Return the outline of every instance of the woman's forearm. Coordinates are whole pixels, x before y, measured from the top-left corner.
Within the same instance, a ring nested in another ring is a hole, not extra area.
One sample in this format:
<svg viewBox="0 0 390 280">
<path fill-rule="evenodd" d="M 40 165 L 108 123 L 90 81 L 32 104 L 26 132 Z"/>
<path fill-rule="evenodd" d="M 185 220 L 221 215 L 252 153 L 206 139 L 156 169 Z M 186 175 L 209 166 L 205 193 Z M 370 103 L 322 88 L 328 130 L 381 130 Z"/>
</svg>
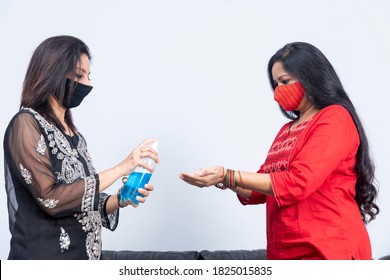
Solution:
<svg viewBox="0 0 390 280">
<path fill-rule="evenodd" d="M 115 167 L 108 169 L 99 173 L 99 192 L 101 192 L 108 188 L 110 186 L 123 176 L 123 172 L 121 172 L 120 168 L 116 167 Z"/>
<path fill-rule="evenodd" d="M 234 171 L 236 172 L 236 181 L 237 187 L 234 191 L 239 194 L 248 199 L 249 199 L 252 190 L 263 194 L 270 195 L 274 195 L 271 183 L 271 178 L 269 174 L 257 173 L 245 172 L 241 172 L 239 176 L 238 171 Z"/>
<path fill-rule="evenodd" d="M 118 195 L 114 194 L 110 196 L 109 196 L 108 200 L 106 204 L 106 210 L 107 214 L 111 214 L 115 211 L 119 209 L 119 205 L 117 196 Z"/>
</svg>

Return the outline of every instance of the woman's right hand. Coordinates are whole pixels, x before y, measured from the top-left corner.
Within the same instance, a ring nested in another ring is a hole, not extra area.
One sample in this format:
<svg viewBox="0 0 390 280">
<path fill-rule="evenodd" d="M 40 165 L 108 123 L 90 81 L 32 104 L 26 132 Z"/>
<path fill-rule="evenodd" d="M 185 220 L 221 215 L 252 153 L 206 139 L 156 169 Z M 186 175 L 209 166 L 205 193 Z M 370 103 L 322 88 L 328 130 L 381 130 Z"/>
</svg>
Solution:
<svg viewBox="0 0 390 280">
<path fill-rule="evenodd" d="M 143 167 L 153 173 L 153 167 L 147 164 L 142 158 L 149 158 L 153 159 L 157 163 L 159 163 L 158 152 L 150 147 L 152 143 L 157 141 L 153 139 L 149 139 L 143 141 L 139 146 L 132 151 L 128 157 L 115 167 L 119 170 L 121 176 L 127 176 L 138 166 Z"/>
<path fill-rule="evenodd" d="M 197 171 L 178 174 L 180 178 L 187 183 L 201 188 L 206 187 L 217 184 L 217 183 L 221 182 L 224 176 L 224 168 L 221 166 L 213 166 L 211 167 L 203 168 Z"/>
</svg>

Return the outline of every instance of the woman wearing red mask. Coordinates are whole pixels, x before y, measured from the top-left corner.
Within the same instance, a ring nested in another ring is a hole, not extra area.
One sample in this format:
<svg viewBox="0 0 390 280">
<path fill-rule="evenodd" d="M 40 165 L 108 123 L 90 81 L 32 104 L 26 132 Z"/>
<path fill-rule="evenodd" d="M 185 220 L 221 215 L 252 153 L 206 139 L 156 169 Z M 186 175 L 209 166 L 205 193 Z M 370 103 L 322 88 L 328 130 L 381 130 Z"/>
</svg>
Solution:
<svg viewBox="0 0 390 280">
<path fill-rule="evenodd" d="M 123 201 L 120 192 L 109 195 L 103 192 L 120 178 L 129 174 L 139 165 L 152 171 L 152 167 L 144 162 L 141 157 L 150 157 L 158 161 L 158 153 L 147 146 L 154 140 L 146 140 L 130 153 L 122 162 L 111 168 L 98 173 L 94 167 L 84 138 L 74 125 L 70 109 L 78 106 L 92 89 L 89 78 L 90 70 L 90 51 L 86 44 L 79 39 L 71 36 L 56 36 L 44 40 L 33 53 L 24 81 L 21 99 L 20 111 L 12 118 L 4 136 L 5 178 L 8 201 L 9 225 L 11 236 L 9 259 L 102 259 L 102 228 L 116 229 L 119 219 L 119 208 L 127 206 L 132 201 Z M 153 185 L 147 185 L 145 190 L 139 190 L 144 197 L 138 197 L 139 202 L 145 202 L 145 198 L 153 189 Z"/>
<path fill-rule="evenodd" d="M 267 227 L 267 259 L 372 259 L 370 240 L 365 225 L 379 213 L 379 208 L 374 202 L 377 195 L 377 190 L 374 184 L 374 166 L 370 158 L 368 143 L 362 124 L 334 69 L 322 52 L 308 43 L 297 42 L 288 44 L 276 52 L 269 61 L 268 68 L 269 79 L 274 92 L 274 98 L 279 104 L 283 114 L 291 120 L 281 128 L 270 148 L 266 159 L 257 173 L 230 170 L 220 166 L 204 168 L 192 173 L 183 173 L 179 176 L 188 183 L 199 187 L 214 186 L 223 189 L 230 189 L 236 193 L 242 205 L 266 203 Z"/>
</svg>

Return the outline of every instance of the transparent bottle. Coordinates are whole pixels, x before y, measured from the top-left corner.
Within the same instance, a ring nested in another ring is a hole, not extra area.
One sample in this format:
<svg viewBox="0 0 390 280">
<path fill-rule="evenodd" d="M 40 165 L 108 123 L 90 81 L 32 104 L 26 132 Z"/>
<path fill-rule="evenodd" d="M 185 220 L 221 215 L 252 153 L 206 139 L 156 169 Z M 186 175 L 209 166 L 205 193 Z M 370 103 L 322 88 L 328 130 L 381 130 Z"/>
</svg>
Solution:
<svg viewBox="0 0 390 280">
<path fill-rule="evenodd" d="M 138 190 L 140 188 L 145 188 L 145 184 L 149 182 L 152 175 L 150 171 L 138 165 L 134 170 L 128 177 L 126 182 L 122 189 L 120 194 L 121 202 L 128 200 L 130 200 L 132 205 L 135 206 L 139 204 L 139 202 L 136 198 L 137 196 L 144 197 Z M 154 160 L 150 158 L 143 159 L 150 165 L 154 168 L 156 164 Z M 158 152 L 158 144 L 159 144 L 156 140 L 150 147 Z"/>
</svg>

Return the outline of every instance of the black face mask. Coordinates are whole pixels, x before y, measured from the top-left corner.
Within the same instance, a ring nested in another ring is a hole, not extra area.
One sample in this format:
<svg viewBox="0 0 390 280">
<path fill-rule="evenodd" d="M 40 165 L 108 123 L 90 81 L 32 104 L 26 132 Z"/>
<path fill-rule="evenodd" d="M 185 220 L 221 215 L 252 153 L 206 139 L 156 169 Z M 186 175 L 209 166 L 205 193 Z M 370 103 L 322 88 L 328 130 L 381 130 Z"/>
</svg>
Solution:
<svg viewBox="0 0 390 280">
<path fill-rule="evenodd" d="M 79 106 L 85 97 L 89 94 L 93 87 L 91 86 L 85 85 L 74 81 L 72 81 L 76 83 L 76 87 L 75 87 L 72 95 L 70 99 L 69 97 L 70 91 L 70 86 L 71 80 L 67 78 L 63 103 L 63 107 L 67 108 L 68 109 L 73 108 Z"/>
</svg>

